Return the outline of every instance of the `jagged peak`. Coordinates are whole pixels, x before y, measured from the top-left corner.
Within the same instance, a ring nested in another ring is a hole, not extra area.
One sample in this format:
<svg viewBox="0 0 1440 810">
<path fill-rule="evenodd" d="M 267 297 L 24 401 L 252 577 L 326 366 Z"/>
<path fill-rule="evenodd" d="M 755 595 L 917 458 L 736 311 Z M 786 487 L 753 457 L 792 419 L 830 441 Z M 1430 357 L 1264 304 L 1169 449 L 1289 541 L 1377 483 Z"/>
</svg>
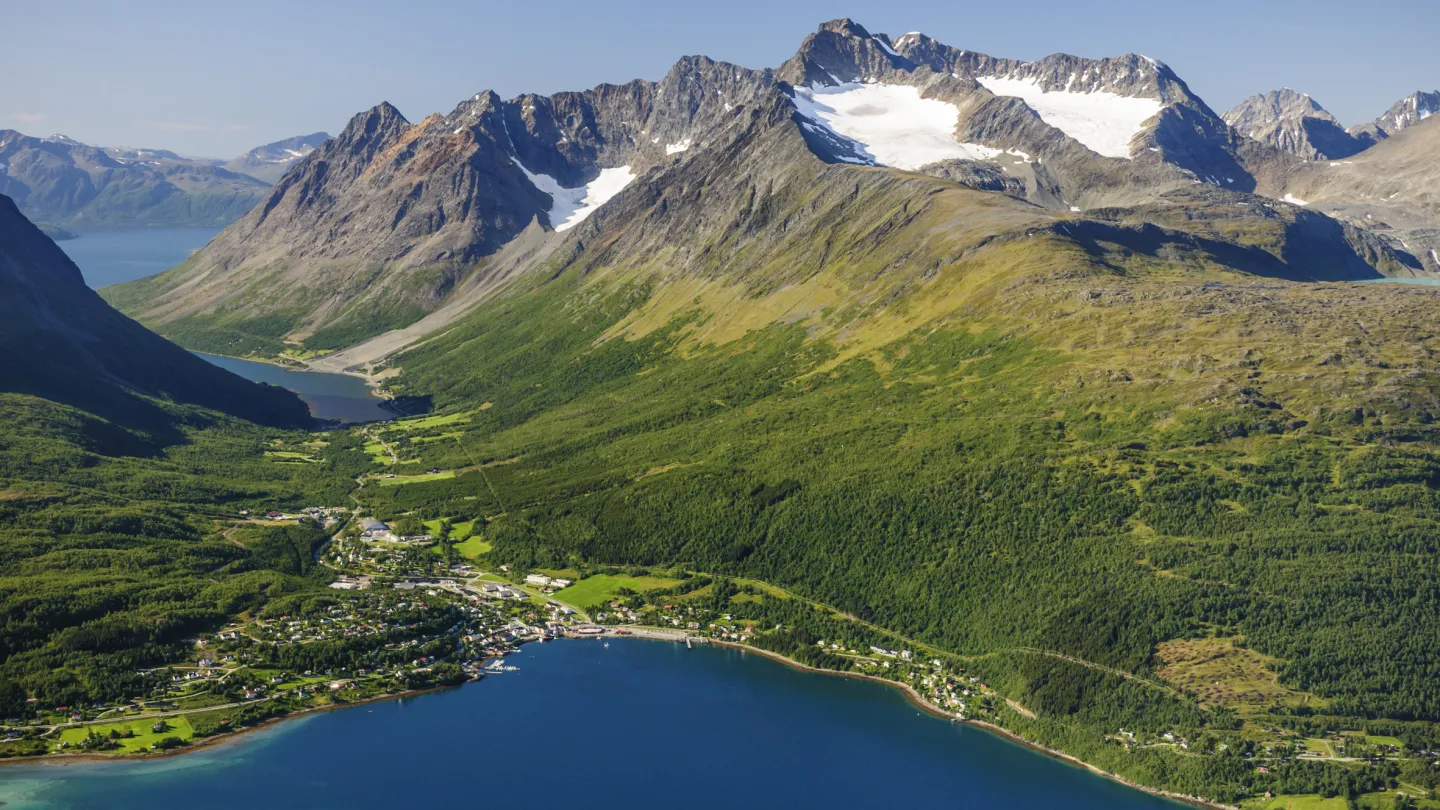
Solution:
<svg viewBox="0 0 1440 810">
<path fill-rule="evenodd" d="M 864 27 L 848 18 L 841 18 L 821 23 L 816 33 L 826 32 L 860 38 L 869 38 L 873 36 Z"/>
<path fill-rule="evenodd" d="M 396 107 L 386 100 L 377 105 L 352 117 L 339 139 L 346 140 L 387 130 L 407 127 L 411 124 Z"/>
</svg>

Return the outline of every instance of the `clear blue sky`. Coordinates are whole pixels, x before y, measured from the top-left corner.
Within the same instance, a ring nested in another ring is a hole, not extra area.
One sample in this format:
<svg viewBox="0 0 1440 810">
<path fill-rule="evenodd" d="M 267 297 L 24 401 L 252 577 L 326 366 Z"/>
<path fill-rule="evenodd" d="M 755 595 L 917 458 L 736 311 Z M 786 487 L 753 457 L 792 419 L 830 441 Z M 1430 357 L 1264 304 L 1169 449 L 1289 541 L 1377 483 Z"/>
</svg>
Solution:
<svg viewBox="0 0 1440 810">
<path fill-rule="evenodd" d="M 1168 63 L 1218 112 L 1254 93 L 1285 86 L 1310 93 L 1348 125 L 1372 119 L 1410 91 L 1440 87 L 1440 0 L 1109 0 L 1025 0 L 1021 2 L 952 0 L 734 0 L 465 2 L 438 0 L 399 2 L 159 0 L 0 0 L 0 126 L 40 135 L 61 132 L 92 144 L 166 147 L 187 154 L 228 157 L 267 141 L 318 130 L 338 132 L 353 114 L 388 99 L 414 121 L 486 88 L 508 96 L 661 76 L 679 55 L 697 53 L 754 67 L 779 65 L 821 21 L 848 15 L 871 30 L 896 35 L 917 29 L 956 47 L 1027 60 L 1060 51 L 1098 58 L 1136 50 Z"/>
</svg>

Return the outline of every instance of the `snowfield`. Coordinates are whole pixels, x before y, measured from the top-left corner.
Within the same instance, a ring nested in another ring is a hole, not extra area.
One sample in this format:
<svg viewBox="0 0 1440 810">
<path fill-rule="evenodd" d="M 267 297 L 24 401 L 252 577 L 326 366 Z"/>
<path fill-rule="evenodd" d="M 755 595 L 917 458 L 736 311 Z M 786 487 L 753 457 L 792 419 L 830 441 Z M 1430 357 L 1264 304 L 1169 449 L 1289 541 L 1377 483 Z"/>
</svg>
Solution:
<svg viewBox="0 0 1440 810">
<path fill-rule="evenodd" d="M 1105 91 L 1083 92 L 1065 91 L 1045 92 L 1034 79 L 1015 79 L 999 77 L 981 77 L 976 80 L 995 95 L 1019 97 L 1038 114 L 1041 119 L 1102 156 L 1130 159 L 1130 140 L 1141 131 L 1143 123 L 1162 109 L 1163 103 L 1156 99 L 1119 96 Z"/>
<path fill-rule="evenodd" d="M 601 170 L 596 179 L 581 187 L 564 188 L 550 175 L 532 173 L 517 160 L 511 158 L 535 187 L 552 198 L 552 205 L 547 214 L 554 231 L 563 231 L 573 227 L 581 222 L 635 179 L 630 165 Z"/>
<path fill-rule="evenodd" d="M 794 102 L 801 115 L 856 145 L 857 151 L 876 164 L 911 170 L 944 159 L 987 159 L 999 153 L 996 149 L 957 141 L 954 134 L 959 110 L 951 103 L 921 97 L 917 88 L 901 85 L 848 83 L 833 87 L 796 87 Z"/>
</svg>

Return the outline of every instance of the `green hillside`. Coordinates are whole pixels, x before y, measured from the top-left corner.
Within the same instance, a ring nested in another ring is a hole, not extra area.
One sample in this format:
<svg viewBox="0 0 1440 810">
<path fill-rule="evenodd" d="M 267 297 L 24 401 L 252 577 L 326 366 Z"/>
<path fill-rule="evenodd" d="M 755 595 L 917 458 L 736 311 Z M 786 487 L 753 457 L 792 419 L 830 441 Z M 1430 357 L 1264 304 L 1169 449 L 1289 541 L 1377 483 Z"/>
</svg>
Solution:
<svg viewBox="0 0 1440 810">
<path fill-rule="evenodd" d="M 989 660 L 1016 700 L 1040 712 L 1024 733 L 1148 783 L 1237 799 L 1259 776 L 1241 760 L 1218 762 L 1157 753 L 1125 754 L 1105 739 L 1120 727 L 1199 734 L 1336 727 L 1398 734 L 1417 747 L 1439 737 L 1437 543 L 1440 516 L 1433 292 L 1395 285 L 1310 285 L 1269 282 L 1204 263 L 1163 265 L 1116 245 L 1104 261 L 1040 235 L 973 252 L 971 260 L 900 289 L 869 311 L 851 301 L 855 264 L 777 289 L 580 262 L 557 269 L 554 279 L 485 306 L 443 335 L 398 358 L 397 392 L 434 394 L 442 410 L 473 411 L 466 421 L 404 432 L 417 467 L 457 471 L 455 478 L 363 492 L 375 513 L 480 518 L 493 561 L 528 569 L 605 565 L 673 566 L 770 582 L 947 652 Z M 1208 698 L 1181 680 L 1196 665 L 1163 657 L 1182 639 L 1226 638 L 1220 657 L 1269 691 L 1216 689 Z M 1284 792 L 1376 788 L 1384 773 L 1305 764 L 1292 768 Z M 1015 657 L 1018 648 L 1046 650 L 1149 678 L 1175 678 L 1179 699 L 1121 686 L 1077 665 Z"/>
</svg>

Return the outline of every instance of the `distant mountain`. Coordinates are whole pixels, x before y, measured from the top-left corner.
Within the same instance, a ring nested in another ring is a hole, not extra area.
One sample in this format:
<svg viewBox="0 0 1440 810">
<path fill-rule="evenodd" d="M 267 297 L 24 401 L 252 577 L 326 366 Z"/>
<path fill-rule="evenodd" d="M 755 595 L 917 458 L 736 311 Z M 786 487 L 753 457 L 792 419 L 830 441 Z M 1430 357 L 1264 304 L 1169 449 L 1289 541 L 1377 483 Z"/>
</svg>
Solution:
<svg viewBox="0 0 1440 810">
<path fill-rule="evenodd" d="M 227 170 L 251 176 L 273 186 L 294 165 L 332 136 L 324 132 L 317 132 L 309 135 L 297 136 L 258 147 L 223 164 Z"/>
<path fill-rule="evenodd" d="M 1374 121 L 1351 128 L 1350 133 L 1362 141 L 1373 143 L 1389 138 L 1403 130 L 1428 119 L 1440 112 L 1440 91 L 1425 92 L 1418 91 L 1393 104 L 1390 109 Z"/>
<path fill-rule="evenodd" d="M 80 272 L 63 251 L 24 217 L 11 198 L 0 195 L 0 352 L 6 359 L 0 392 L 26 394 L 78 408 L 122 426 L 147 432 L 167 430 L 177 417 L 166 410 L 165 402 L 216 410 L 269 425 L 299 427 L 311 423 L 306 406 L 289 392 L 248 382 L 201 359 L 158 336 L 111 308 L 85 284 Z"/>
<path fill-rule="evenodd" d="M 101 149 L 62 136 L 40 139 L 11 130 L 0 130 L 0 193 L 11 197 L 28 218 L 71 229 L 144 225 L 153 226 L 227 225 L 242 215 L 267 193 L 267 184 L 246 175 L 234 173 L 206 161 L 184 158 L 169 151 L 123 148 Z"/>
<path fill-rule="evenodd" d="M 1286 178 L 1280 190 L 1288 201 L 1320 210 L 1369 229 L 1389 240 L 1394 248 L 1413 257 L 1429 271 L 1440 275 L 1440 116 L 1431 116 L 1417 124 L 1401 128 L 1395 135 L 1362 152 L 1344 160 L 1310 164 L 1299 168 Z"/>
<path fill-rule="evenodd" d="M 637 243 L 652 257 L 670 250 L 718 273 L 735 264 L 739 244 L 706 241 L 679 213 L 700 204 L 731 212 L 758 244 L 790 231 L 794 223 L 754 214 L 779 177 L 826 164 L 888 174 L 915 172 L 1059 213 L 1084 213 L 1108 223 L 1164 222 L 1175 245 L 1193 237 L 1282 251 L 1279 265 L 1254 253 L 1222 251 L 1238 270 L 1286 277 L 1339 279 L 1416 272 L 1373 235 L 1295 206 L 1277 209 L 1249 193 L 1274 188 L 1302 159 L 1237 133 L 1163 63 L 1135 54 L 1100 60 L 1061 55 L 1027 63 L 958 50 L 918 33 L 892 38 L 837 19 L 806 38 L 795 55 L 775 70 L 754 70 L 701 57 L 684 57 L 662 80 L 503 100 L 493 92 L 476 93 L 450 112 L 413 123 L 387 103 L 356 116 L 339 136 L 317 148 L 282 179 L 266 200 L 176 270 L 106 292 L 117 306 L 192 347 L 277 353 L 288 345 L 332 351 L 402 328 L 407 341 L 519 276 L 579 251 L 600 249 L 614 234 L 597 223 L 602 212 L 659 194 L 670 216 L 654 219 Z M 705 152 L 755 149 L 749 140 L 776 129 L 793 131 L 806 148 L 762 151 L 732 179 L 703 181 L 691 169 Z M 818 200 L 854 184 L 849 172 L 828 172 L 811 192 Z M 883 209 L 854 209 L 849 216 L 887 235 Z M 905 212 L 922 208 L 922 198 L 889 201 Z M 944 185 L 910 187 L 921 196 Z"/>
<path fill-rule="evenodd" d="M 1308 160 L 1333 160 L 1352 156 L 1370 144 L 1356 138 L 1346 131 L 1337 119 L 1309 96 L 1285 88 L 1249 98 L 1223 115 L 1224 120 L 1233 128 L 1247 137 Z"/>
</svg>

